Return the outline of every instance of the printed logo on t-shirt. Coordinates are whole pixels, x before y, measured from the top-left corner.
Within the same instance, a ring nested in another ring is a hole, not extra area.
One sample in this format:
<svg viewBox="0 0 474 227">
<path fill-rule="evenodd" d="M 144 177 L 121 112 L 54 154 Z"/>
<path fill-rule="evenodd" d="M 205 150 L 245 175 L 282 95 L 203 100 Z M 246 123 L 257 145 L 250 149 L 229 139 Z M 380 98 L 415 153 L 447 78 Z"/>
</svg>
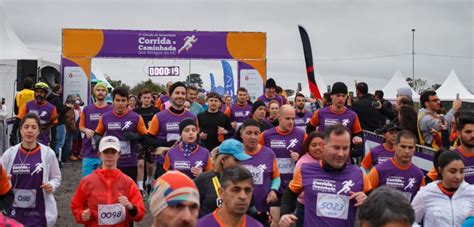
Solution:
<svg viewBox="0 0 474 227">
<path fill-rule="evenodd" d="M 324 125 L 327 126 L 335 125 L 339 123 L 340 122 L 336 119 L 331 119 L 327 118 L 329 119 L 325 119 Z"/>
<path fill-rule="evenodd" d="M 379 164 L 383 163 L 390 159 L 390 157 L 378 157 L 378 162 L 377 160 L 378 164 Z"/>
<path fill-rule="evenodd" d="M 190 161 L 175 161 L 174 164 L 174 168 L 176 169 L 187 170 L 191 168 L 191 166 Z"/>
<path fill-rule="evenodd" d="M 121 128 L 121 122 L 109 122 L 107 126 L 107 129 L 110 130 L 118 130 L 116 129 L 120 130 Z"/>
<path fill-rule="evenodd" d="M 91 113 L 89 117 L 89 120 L 92 121 L 98 121 L 100 119 L 101 115 L 100 113 Z"/>
<path fill-rule="evenodd" d="M 352 180 L 347 180 L 342 183 L 343 185 L 343 186 L 339 192 L 338 190 L 338 195 L 342 193 L 347 194 L 355 184 Z"/>
<path fill-rule="evenodd" d="M 312 184 L 312 189 L 318 191 L 335 193 L 336 191 L 336 183 L 334 180 L 318 179 L 313 179 Z"/>
<path fill-rule="evenodd" d="M 295 147 L 296 145 L 299 141 L 297 138 L 294 138 L 290 140 L 290 143 L 286 149 L 289 150 Z"/>
<path fill-rule="evenodd" d="M 405 188 L 404 177 L 396 176 L 389 176 L 386 180 L 385 184 L 388 186 L 395 188 Z"/>
<path fill-rule="evenodd" d="M 22 174 L 30 174 L 30 163 L 26 163 L 22 164 L 13 164 L 12 169 L 12 173 L 13 175 Z"/>
<path fill-rule="evenodd" d="M 247 117 L 250 113 L 250 111 L 244 111 L 246 112 L 242 111 L 236 111 L 235 113 L 235 117 Z"/>
<path fill-rule="evenodd" d="M 132 121 L 128 120 L 130 121 L 126 121 L 124 125 L 121 130 L 123 131 L 124 130 L 130 128 L 131 124 L 132 126 Z"/>
<path fill-rule="evenodd" d="M 43 163 L 36 163 L 35 165 L 35 169 L 31 174 L 32 177 L 33 175 L 34 174 L 38 174 L 42 171 L 44 167 L 43 168 Z"/>
<path fill-rule="evenodd" d="M 350 121 L 350 120 L 346 118 L 347 119 L 343 119 L 342 124 L 342 125 L 347 126 L 349 125 Z"/>
<path fill-rule="evenodd" d="M 286 148 L 286 141 L 284 140 L 271 140 L 270 143 L 270 147 L 274 149 L 282 148 Z"/>
<path fill-rule="evenodd" d="M 41 111 L 41 115 L 40 113 L 39 117 L 46 117 L 48 113 L 46 112 L 48 111 Z"/>
<path fill-rule="evenodd" d="M 202 168 L 204 165 L 203 161 L 201 160 L 197 161 L 194 163 L 194 168 Z"/>
<path fill-rule="evenodd" d="M 410 178 L 408 179 L 408 183 L 404 188 L 404 190 L 411 189 L 415 184 L 417 182 L 415 178 Z"/>
<path fill-rule="evenodd" d="M 469 176 L 474 176 L 474 166 L 465 166 L 465 168 L 464 173 L 466 177 Z"/>
<path fill-rule="evenodd" d="M 168 132 L 171 131 L 179 131 L 179 122 L 169 122 L 167 123 L 166 124 L 166 129 Z"/>
</svg>

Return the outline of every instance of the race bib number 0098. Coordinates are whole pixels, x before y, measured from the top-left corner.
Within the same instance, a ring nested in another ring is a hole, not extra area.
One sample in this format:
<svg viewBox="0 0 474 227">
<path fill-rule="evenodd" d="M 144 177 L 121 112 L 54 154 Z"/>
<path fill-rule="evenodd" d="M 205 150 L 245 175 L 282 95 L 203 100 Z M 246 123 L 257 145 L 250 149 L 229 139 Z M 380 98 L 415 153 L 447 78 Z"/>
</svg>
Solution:
<svg viewBox="0 0 474 227">
<path fill-rule="evenodd" d="M 335 218 L 345 220 L 347 220 L 348 216 L 349 204 L 349 197 L 347 196 L 332 194 L 322 193 L 318 193 L 317 200 L 317 205 L 316 209 L 317 213 L 317 216 L 324 217 Z"/>
<path fill-rule="evenodd" d="M 98 205 L 98 213 L 99 225 L 115 225 L 121 223 L 125 221 L 126 213 L 125 208 L 123 205 L 116 203 L 118 204 L 104 205 Z"/>
</svg>

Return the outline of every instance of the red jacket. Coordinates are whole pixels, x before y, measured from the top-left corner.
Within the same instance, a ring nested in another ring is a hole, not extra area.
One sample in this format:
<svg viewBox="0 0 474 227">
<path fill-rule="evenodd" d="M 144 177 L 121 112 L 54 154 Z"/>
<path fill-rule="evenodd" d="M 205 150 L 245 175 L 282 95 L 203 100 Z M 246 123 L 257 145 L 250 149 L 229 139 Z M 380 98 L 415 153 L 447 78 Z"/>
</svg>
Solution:
<svg viewBox="0 0 474 227">
<path fill-rule="evenodd" d="M 138 188 L 134 181 L 117 169 L 113 170 L 109 170 L 97 169 L 91 174 L 82 179 L 72 199 L 70 207 L 77 223 L 87 226 L 99 226 L 99 222 L 98 215 L 99 205 L 106 205 L 119 204 L 118 198 L 123 195 L 127 197 L 131 204 L 137 208 L 137 214 L 132 218 L 127 209 L 126 216 L 124 221 L 114 225 L 115 227 L 125 226 L 123 227 L 129 226 L 129 221 L 139 222 L 143 219 L 145 212 L 144 204 Z M 91 218 L 87 222 L 82 220 L 82 212 L 89 207 L 91 214 Z M 105 216 L 110 215 L 111 212 L 106 212 L 107 209 L 102 209 L 103 211 L 102 215 Z M 113 214 L 117 213 L 117 210 L 115 210 Z"/>
</svg>

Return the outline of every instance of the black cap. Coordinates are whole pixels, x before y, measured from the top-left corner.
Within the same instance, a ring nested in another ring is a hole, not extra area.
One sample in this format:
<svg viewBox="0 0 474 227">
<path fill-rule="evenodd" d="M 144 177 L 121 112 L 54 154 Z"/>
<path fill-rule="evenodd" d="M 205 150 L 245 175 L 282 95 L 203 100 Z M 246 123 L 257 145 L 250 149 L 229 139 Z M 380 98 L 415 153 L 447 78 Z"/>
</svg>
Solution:
<svg viewBox="0 0 474 227">
<path fill-rule="evenodd" d="M 333 84 L 330 95 L 337 94 L 348 94 L 348 89 L 346 85 L 342 82 L 337 82 Z"/>
<path fill-rule="evenodd" d="M 386 133 L 386 132 L 394 130 L 399 131 L 403 130 L 398 126 L 399 125 L 392 123 L 390 123 L 386 125 L 382 128 L 381 132 L 382 130 L 382 133 Z"/>
<path fill-rule="evenodd" d="M 188 125 L 193 125 L 197 127 L 197 123 L 192 119 L 190 118 L 186 118 L 188 119 L 185 119 L 179 123 L 179 130 L 180 136 L 185 127 L 190 126 Z"/>
<path fill-rule="evenodd" d="M 274 88 L 278 87 L 276 86 L 276 82 L 273 80 L 275 79 L 269 78 L 266 82 L 265 88 Z"/>
<path fill-rule="evenodd" d="M 169 88 L 169 93 L 170 97 L 171 95 L 177 87 L 184 87 L 186 90 L 186 85 L 182 82 L 176 82 L 172 84 Z"/>
<path fill-rule="evenodd" d="M 252 104 L 252 115 L 259 107 L 263 106 L 266 107 L 265 103 L 261 101 L 258 100 L 256 101 Z"/>
</svg>

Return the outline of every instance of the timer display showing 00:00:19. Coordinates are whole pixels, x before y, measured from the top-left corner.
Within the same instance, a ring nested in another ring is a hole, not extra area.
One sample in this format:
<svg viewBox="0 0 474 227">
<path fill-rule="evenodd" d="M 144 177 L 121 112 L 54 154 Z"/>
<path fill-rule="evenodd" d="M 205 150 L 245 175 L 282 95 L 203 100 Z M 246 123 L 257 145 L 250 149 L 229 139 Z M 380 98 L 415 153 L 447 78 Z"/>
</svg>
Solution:
<svg viewBox="0 0 474 227">
<path fill-rule="evenodd" d="M 149 67 L 148 72 L 150 77 L 151 76 L 179 76 L 180 72 L 179 66 L 159 66 L 155 67 Z"/>
</svg>

